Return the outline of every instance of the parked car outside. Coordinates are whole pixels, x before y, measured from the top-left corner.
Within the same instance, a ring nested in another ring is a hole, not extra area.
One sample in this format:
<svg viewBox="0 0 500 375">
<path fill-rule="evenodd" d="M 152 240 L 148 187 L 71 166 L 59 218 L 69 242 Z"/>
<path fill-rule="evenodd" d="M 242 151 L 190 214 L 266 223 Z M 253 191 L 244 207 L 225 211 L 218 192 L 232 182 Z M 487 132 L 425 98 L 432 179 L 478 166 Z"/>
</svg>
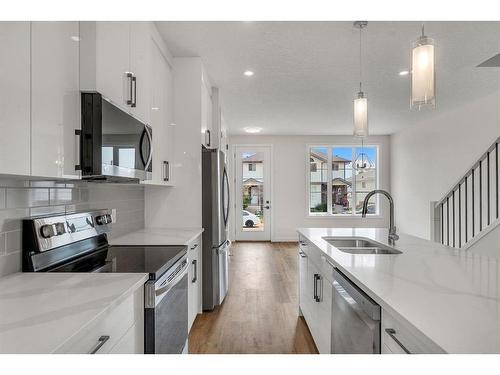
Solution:
<svg viewBox="0 0 500 375">
<path fill-rule="evenodd" d="M 242 214 L 243 224 L 244 227 L 251 228 L 260 224 L 261 222 L 258 216 L 255 215 L 248 211 L 244 210 L 242 210 Z"/>
</svg>

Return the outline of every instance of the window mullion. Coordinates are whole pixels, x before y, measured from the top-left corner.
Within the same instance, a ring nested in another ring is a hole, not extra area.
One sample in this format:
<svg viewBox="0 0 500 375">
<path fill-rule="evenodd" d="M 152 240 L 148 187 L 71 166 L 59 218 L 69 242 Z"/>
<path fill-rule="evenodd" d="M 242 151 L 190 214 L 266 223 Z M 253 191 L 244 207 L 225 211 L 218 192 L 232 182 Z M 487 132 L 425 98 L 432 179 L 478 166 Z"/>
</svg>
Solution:
<svg viewBox="0 0 500 375">
<path fill-rule="evenodd" d="M 333 204 L 332 191 L 332 158 L 333 148 L 328 146 L 327 151 L 328 155 L 327 156 L 327 211 L 328 215 L 332 215 L 333 213 L 332 208 Z"/>
<path fill-rule="evenodd" d="M 356 175 L 354 167 L 353 168 L 356 158 L 356 148 L 354 145 L 352 148 L 351 169 L 352 179 L 351 177 L 352 184 L 351 193 L 352 191 L 351 204 L 351 215 L 355 216 L 356 214 L 357 195 L 356 192 Z"/>
</svg>

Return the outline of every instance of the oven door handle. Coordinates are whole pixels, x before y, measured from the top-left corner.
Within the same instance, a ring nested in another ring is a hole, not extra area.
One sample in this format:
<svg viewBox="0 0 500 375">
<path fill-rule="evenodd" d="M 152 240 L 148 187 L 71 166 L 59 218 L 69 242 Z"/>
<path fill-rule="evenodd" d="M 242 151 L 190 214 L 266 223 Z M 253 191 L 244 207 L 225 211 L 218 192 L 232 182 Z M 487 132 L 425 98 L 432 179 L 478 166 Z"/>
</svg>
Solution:
<svg viewBox="0 0 500 375">
<path fill-rule="evenodd" d="M 172 288 L 180 282 L 183 277 L 187 274 L 188 270 L 188 262 L 186 262 L 183 268 L 174 279 L 173 279 L 166 285 L 156 290 L 155 291 L 155 305 L 157 305 L 168 293 Z"/>
</svg>

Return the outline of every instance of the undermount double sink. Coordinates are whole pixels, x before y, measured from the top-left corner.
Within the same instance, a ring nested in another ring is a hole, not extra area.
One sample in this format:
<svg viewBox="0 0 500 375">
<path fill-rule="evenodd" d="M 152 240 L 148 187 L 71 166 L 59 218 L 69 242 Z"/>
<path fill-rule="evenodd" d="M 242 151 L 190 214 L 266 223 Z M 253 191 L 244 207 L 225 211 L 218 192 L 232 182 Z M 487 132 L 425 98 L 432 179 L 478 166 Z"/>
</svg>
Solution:
<svg viewBox="0 0 500 375">
<path fill-rule="evenodd" d="M 401 254 L 402 252 L 393 248 L 389 246 L 378 243 L 374 241 L 362 238 L 346 238 L 326 237 L 322 237 L 325 241 L 334 246 L 339 250 L 346 253 L 355 254 L 375 254 L 379 255 L 396 254 Z"/>
</svg>

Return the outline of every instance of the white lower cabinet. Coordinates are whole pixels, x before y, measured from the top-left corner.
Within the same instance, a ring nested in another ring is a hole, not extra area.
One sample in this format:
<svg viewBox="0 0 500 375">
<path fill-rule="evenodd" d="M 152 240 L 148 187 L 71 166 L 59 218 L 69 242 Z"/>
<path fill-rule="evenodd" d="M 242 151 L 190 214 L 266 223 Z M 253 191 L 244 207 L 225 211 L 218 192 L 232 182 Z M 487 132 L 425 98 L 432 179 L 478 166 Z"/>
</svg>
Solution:
<svg viewBox="0 0 500 375">
<path fill-rule="evenodd" d="M 404 322 L 395 317 L 385 310 L 383 308 L 382 313 L 381 336 L 381 350 L 382 354 L 440 354 L 445 353 L 442 349 L 435 344 L 426 337 Z"/>
<path fill-rule="evenodd" d="M 188 326 L 190 330 L 198 314 L 202 312 L 202 266 L 201 262 L 202 256 L 202 252 L 201 235 L 195 239 L 195 240 L 188 244 L 188 258 L 190 263 L 190 267 L 188 271 Z"/>
<path fill-rule="evenodd" d="M 129 354 L 133 353 L 140 354 L 144 352 L 144 288 L 140 287 L 131 295 L 86 327 L 80 331 L 59 347 L 56 353 L 81 354 L 103 354 L 108 353 L 125 354 Z"/>
<path fill-rule="evenodd" d="M 300 307 L 315 343 L 320 354 L 327 354 L 331 353 L 331 334 L 332 302 L 332 285 L 321 264 L 318 265 L 313 262 L 315 249 L 311 248 L 305 241 L 301 241 L 299 252 L 299 289 Z"/>
</svg>

